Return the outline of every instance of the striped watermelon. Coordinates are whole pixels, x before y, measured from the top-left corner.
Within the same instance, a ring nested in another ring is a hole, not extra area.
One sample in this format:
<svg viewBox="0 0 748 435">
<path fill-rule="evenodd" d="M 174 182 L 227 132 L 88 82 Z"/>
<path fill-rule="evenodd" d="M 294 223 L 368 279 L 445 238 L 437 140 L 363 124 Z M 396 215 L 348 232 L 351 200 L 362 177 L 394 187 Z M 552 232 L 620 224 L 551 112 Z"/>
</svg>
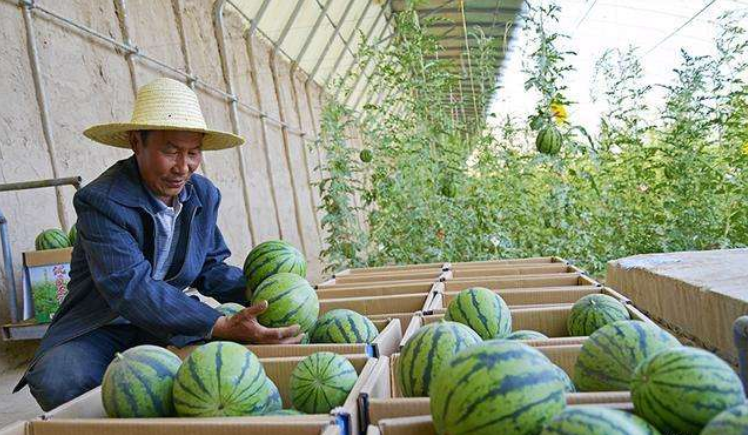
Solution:
<svg viewBox="0 0 748 435">
<path fill-rule="evenodd" d="M 567 320 L 567 328 L 570 336 L 586 336 L 590 335 L 600 328 L 610 323 L 621 320 L 630 320 L 630 314 L 624 305 L 613 297 L 602 294 L 590 294 L 579 299 L 573 306 Z"/>
<path fill-rule="evenodd" d="M 460 323 L 446 321 L 428 324 L 417 330 L 402 348 L 397 363 L 396 376 L 401 393 L 406 397 L 420 397 L 429 396 L 430 386 L 444 364 L 458 352 L 470 346 L 480 343 L 481 339 L 472 329 Z"/>
<path fill-rule="evenodd" d="M 556 416 L 545 425 L 539 435 L 585 435 L 600 434 L 611 435 L 615 434 L 622 435 L 648 435 L 647 431 L 636 423 L 622 411 L 590 406 L 575 406 L 566 409 Z"/>
<path fill-rule="evenodd" d="M 576 387 L 574 383 L 567 373 L 559 366 L 554 364 L 553 367 L 556 372 L 558 376 L 564 384 L 564 388 L 566 392 L 571 393 L 576 392 Z"/>
<path fill-rule="evenodd" d="M 346 309 L 334 309 L 320 316 L 310 333 L 310 343 L 371 343 L 377 336 L 379 332 L 373 322 L 366 317 L 354 311 Z"/>
<path fill-rule="evenodd" d="M 242 305 L 237 303 L 233 303 L 229 302 L 230 303 L 225 303 L 218 306 L 216 310 L 226 316 L 232 316 L 246 308 Z"/>
<path fill-rule="evenodd" d="M 574 381 L 581 391 L 622 391 L 629 390 L 632 375 L 637 366 L 649 356 L 664 349 L 680 346 L 678 340 L 668 333 L 655 325 L 639 321 L 618 321 L 603 327 L 594 332 L 583 345 L 575 366 Z"/>
<path fill-rule="evenodd" d="M 269 416 L 292 416 L 305 415 L 305 414 L 299 411 L 292 409 L 281 409 L 281 410 L 269 412 L 262 415 Z"/>
<path fill-rule="evenodd" d="M 289 326 L 295 324 L 299 324 L 303 332 L 308 332 L 316 321 L 319 313 L 319 301 L 316 293 L 309 283 L 303 278 L 293 273 L 278 273 L 263 281 L 254 294 L 251 301 L 252 306 L 264 300 L 269 304 L 267 310 L 258 316 L 258 320 L 263 326 L 275 328 Z"/>
<path fill-rule="evenodd" d="M 666 349 L 651 356 L 639 365 L 635 371 L 631 383 L 632 399 L 637 413 L 665 433 L 676 433 L 690 435 L 696 435 L 707 423 L 721 412 L 745 402 L 745 393 L 740 379 L 730 366 L 715 355 L 703 350 L 682 346 Z"/>
<path fill-rule="evenodd" d="M 700 435 L 743 435 L 748 434 L 748 404 L 743 404 L 724 411 L 719 414 L 706 425 Z"/>
<path fill-rule="evenodd" d="M 358 376 L 354 367 L 345 357 L 329 352 L 317 352 L 303 359 L 292 372 L 290 382 L 290 396 L 294 408 L 308 414 L 329 413 L 333 408 L 343 405 L 357 380 Z"/>
<path fill-rule="evenodd" d="M 450 302 L 445 316 L 445 320 L 458 322 L 467 325 L 477 333 L 484 340 L 504 337 L 512 332 L 511 317 L 508 306 L 500 296 L 486 288 L 474 287 L 462 291 Z"/>
<path fill-rule="evenodd" d="M 53 249 L 67 248 L 71 246 L 68 236 L 61 229 L 48 229 L 40 233 L 35 240 L 35 249 L 38 251 Z"/>
<path fill-rule="evenodd" d="M 263 416 L 270 412 L 276 412 L 282 410 L 283 406 L 282 399 L 279 391 L 276 385 L 270 379 L 266 377 L 265 387 L 265 391 L 263 394 L 267 397 L 267 401 L 265 407 L 263 411 Z"/>
<path fill-rule="evenodd" d="M 543 128 L 538 134 L 536 138 L 536 148 L 540 153 L 550 155 L 557 155 L 561 149 L 563 141 L 563 136 L 556 126 L 550 125 Z"/>
<path fill-rule="evenodd" d="M 636 425 L 642 430 L 645 435 L 661 435 L 660 431 L 651 424 L 642 418 L 637 416 L 632 413 L 625 412 L 621 415 L 628 419 Z"/>
<path fill-rule="evenodd" d="M 150 345 L 143 345 L 129 349 L 122 353 L 117 353 L 114 359 L 109 365 L 103 377 L 101 393 L 103 405 L 107 415 L 112 418 L 135 418 L 168 417 L 174 415 L 174 407 L 172 401 L 172 390 L 175 378 L 182 361 L 173 353 L 163 348 Z"/>
<path fill-rule="evenodd" d="M 504 337 L 509 340 L 548 340 L 549 338 L 545 335 L 539 332 L 531 330 L 517 330 Z"/>
<path fill-rule="evenodd" d="M 253 248 L 245 259 L 243 270 L 247 280 L 248 300 L 251 295 L 264 280 L 275 274 L 284 272 L 293 273 L 302 277 L 306 277 L 307 267 L 306 261 L 301 253 L 294 246 L 287 242 L 279 240 L 265 241 Z"/>
<path fill-rule="evenodd" d="M 185 417 L 207 417 L 261 415 L 266 406 L 268 395 L 265 372 L 258 358 L 244 346 L 230 342 L 217 341 L 200 346 L 187 357 L 178 371 L 173 392 L 174 404 L 178 415 Z"/>
<path fill-rule="evenodd" d="M 476 345 L 461 351 L 445 364 L 432 385 L 432 390 L 439 393 L 431 395 L 430 406 L 433 423 L 438 434 L 461 435 L 524 435 L 537 434 L 545 423 L 563 410 L 566 406 L 564 386 L 552 364 L 541 352 L 524 344 L 503 339 Z"/>
<path fill-rule="evenodd" d="M 76 243 L 77 239 L 77 226 L 74 224 L 71 228 L 68 234 L 68 239 L 71 247 L 74 247 Z"/>
</svg>

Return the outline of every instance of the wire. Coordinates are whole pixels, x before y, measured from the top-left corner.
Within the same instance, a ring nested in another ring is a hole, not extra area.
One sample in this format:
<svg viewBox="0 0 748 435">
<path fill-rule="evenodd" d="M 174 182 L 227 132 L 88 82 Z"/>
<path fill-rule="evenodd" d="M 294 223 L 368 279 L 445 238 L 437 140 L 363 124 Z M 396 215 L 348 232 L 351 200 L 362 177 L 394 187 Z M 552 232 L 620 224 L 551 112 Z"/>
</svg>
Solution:
<svg viewBox="0 0 748 435">
<path fill-rule="evenodd" d="M 715 4 L 717 0 L 712 0 L 680 26 L 661 40 L 646 52 L 642 57 L 646 57 L 664 43 L 691 23 L 699 16 L 714 4 Z"/>
<path fill-rule="evenodd" d="M 597 4 L 598 0 L 593 0 L 592 2 L 584 14 L 575 26 L 573 31 L 571 32 L 573 33 L 576 31 L 587 18 L 592 10 L 595 6 Z"/>
</svg>

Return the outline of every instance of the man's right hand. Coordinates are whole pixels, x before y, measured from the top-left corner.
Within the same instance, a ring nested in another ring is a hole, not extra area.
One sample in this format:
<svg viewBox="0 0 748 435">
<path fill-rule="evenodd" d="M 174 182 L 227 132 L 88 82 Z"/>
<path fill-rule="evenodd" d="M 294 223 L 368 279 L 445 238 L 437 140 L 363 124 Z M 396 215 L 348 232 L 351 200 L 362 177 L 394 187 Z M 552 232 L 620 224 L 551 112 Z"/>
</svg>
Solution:
<svg viewBox="0 0 748 435">
<path fill-rule="evenodd" d="M 278 328 L 268 328 L 260 324 L 256 317 L 267 309 L 268 305 L 266 301 L 261 301 L 260 303 L 246 308 L 230 317 L 224 316 L 220 317 L 216 322 L 213 328 L 212 335 L 212 339 L 220 339 L 238 342 L 256 344 L 297 344 L 301 342 L 304 334 L 301 334 L 299 325 L 293 325 L 288 327 Z"/>
</svg>

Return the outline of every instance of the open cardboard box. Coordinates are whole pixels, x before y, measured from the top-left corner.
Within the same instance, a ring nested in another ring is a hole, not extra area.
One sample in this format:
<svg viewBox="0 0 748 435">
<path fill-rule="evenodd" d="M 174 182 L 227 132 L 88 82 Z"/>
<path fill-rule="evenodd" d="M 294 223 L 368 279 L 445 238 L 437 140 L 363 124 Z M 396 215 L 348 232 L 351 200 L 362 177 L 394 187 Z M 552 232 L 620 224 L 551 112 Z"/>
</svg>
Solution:
<svg viewBox="0 0 748 435">
<path fill-rule="evenodd" d="M 537 274 L 531 275 L 514 275 L 484 278 L 458 279 L 447 279 L 445 282 L 445 292 L 458 291 L 473 287 L 484 287 L 494 290 L 515 288 L 513 289 L 525 288 L 548 287 L 577 286 L 591 286 L 600 285 L 598 282 L 580 272 L 574 272 L 570 273 Z"/>
<path fill-rule="evenodd" d="M 447 264 L 443 262 L 432 262 L 434 263 L 429 263 L 406 265 L 382 266 L 377 267 L 345 269 L 345 270 L 335 273 L 335 276 L 361 274 L 379 274 L 395 272 L 414 271 L 422 270 L 441 269 Z"/>
<path fill-rule="evenodd" d="M 567 263 L 567 261 L 559 257 L 551 256 L 547 256 L 545 257 L 534 257 L 514 259 L 492 260 L 468 262 L 453 262 L 449 263 L 450 270 L 457 271 L 471 269 L 479 269 L 492 268 L 506 266 L 510 267 L 517 266 L 527 266 L 555 263 Z"/>
<path fill-rule="evenodd" d="M 454 270 L 451 271 L 454 279 L 468 279 L 485 278 L 516 275 L 537 275 L 548 274 L 571 273 L 584 273 L 580 268 L 564 263 L 559 262 L 557 263 L 508 265 L 485 268 L 470 268 Z"/>
<path fill-rule="evenodd" d="M 93 390 L 45 414 L 41 418 L 25 422 L 11 429 L 18 430 L 23 426 L 23 432 L 14 432 L 2 435 L 129 435 L 136 433 L 140 435 L 232 435 L 239 433 L 250 435 L 288 435 L 301 434 L 318 435 L 325 431 L 324 435 L 353 435 L 359 433 L 358 420 L 358 399 L 361 388 L 367 380 L 378 360 L 361 355 L 347 356 L 359 374 L 359 378 L 343 406 L 335 409 L 329 414 L 294 416 L 263 416 L 218 418 L 163 418 L 141 419 L 107 419 L 102 403 L 100 386 Z M 267 358 L 261 360 L 267 376 L 278 386 L 285 407 L 290 407 L 289 391 L 290 374 L 303 357 L 284 358 Z"/>
<path fill-rule="evenodd" d="M 362 273 L 350 275 L 336 275 L 335 280 L 335 284 L 340 285 L 373 282 L 402 281 L 403 280 L 437 280 L 443 272 L 441 268 L 436 269 L 422 270 L 396 271 L 384 273 L 375 273 L 369 274 Z"/>
<path fill-rule="evenodd" d="M 353 282 L 341 284 L 337 284 L 334 279 L 321 283 L 316 286 L 316 290 L 337 289 L 353 289 L 366 288 L 374 286 L 382 286 L 383 282 L 390 286 L 395 286 L 411 284 L 429 284 L 444 279 L 446 274 L 452 274 L 448 271 L 446 272 L 442 272 L 434 277 L 420 278 L 409 279 L 409 278 L 400 277 L 396 280 L 390 280 L 384 281 L 378 280 L 359 282 Z"/>
<path fill-rule="evenodd" d="M 307 356 L 317 352 L 326 351 L 344 355 L 363 355 L 371 357 L 388 356 L 397 351 L 402 339 L 402 328 L 400 319 L 371 319 L 374 324 L 381 333 L 370 343 L 348 344 L 310 344 L 246 345 L 247 348 L 260 358 L 297 357 Z M 199 344 L 177 348 L 170 345 L 169 350 L 176 354 L 184 360 Z"/>
<path fill-rule="evenodd" d="M 533 289 L 505 289 L 493 290 L 512 308 L 528 308 L 541 307 L 550 305 L 573 304 L 581 298 L 591 294 L 603 294 L 613 297 L 625 304 L 631 303 L 629 299 L 612 289 L 598 286 L 576 286 L 537 288 Z M 440 310 L 445 309 L 460 292 L 454 291 L 452 292 L 444 292 L 432 298 L 430 309 L 436 313 Z"/>
<path fill-rule="evenodd" d="M 384 357 L 378 359 L 369 376 L 360 391 L 359 402 L 360 418 L 359 427 L 363 428 L 371 424 L 376 424 L 385 419 L 416 416 L 430 415 L 429 398 L 425 397 L 407 398 L 402 396 L 398 388 L 395 373 L 399 354 L 395 354 L 389 358 Z M 629 391 L 614 391 L 608 392 L 567 393 L 567 405 L 602 405 L 614 408 L 628 410 L 633 409 Z M 555 364 L 572 376 L 576 362 L 581 349 L 581 344 L 539 347 L 537 349 L 542 352 Z"/>
<path fill-rule="evenodd" d="M 573 304 L 564 305 L 552 305 L 544 307 L 526 308 L 510 308 L 513 330 L 533 330 L 545 334 L 550 340 L 535 340 L 524 342 L 532 345 L 543 346 L 564 344 L 583 343 L 588 337 L 570 337 L 567 328 L 567 320 Z M 444 310 L 440 310 L 437 314 L 426 312 L 414 316 L 404 332 L 400 347 L 401 348 L 420 327 L 430 323 L 442 321 L 444 317 Z M 625 305 L 632 319 L 653 323 L 651 320 L 631 305 Z"/>
</svg>

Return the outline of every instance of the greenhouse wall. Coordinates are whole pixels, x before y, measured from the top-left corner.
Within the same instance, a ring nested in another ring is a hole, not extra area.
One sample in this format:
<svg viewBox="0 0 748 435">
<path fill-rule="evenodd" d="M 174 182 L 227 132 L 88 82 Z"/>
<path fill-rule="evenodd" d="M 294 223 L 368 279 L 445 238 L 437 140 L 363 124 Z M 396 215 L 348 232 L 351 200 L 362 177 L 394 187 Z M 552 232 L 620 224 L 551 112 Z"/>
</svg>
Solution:
<svg viewBox="0 0 748 435">
<path fill-rule="evenodd" d="M 65 177 L 81 176 L 84 184 L 91 181 L 112 164 L 131 155 L 131 151 L 94 144 L 83 136 L 82 131 L 93 124 L 129 119 L 136 88 L 159 76 L 171 77 L 194 86 L 209 127 L 238 133 L 247 139 L 245 147 L 206 153 L 200 171 L 221 189 L 222 197 L 219 225 L 232 252 L 229 264 L 241 265 L 248 251 L 263 240 L 283 238 L 302 250 L 309 262 L 309 281 L 318 282 L 322 267 L 318 258 L 324 240 L 317 215 L 319 168 L 324 159 L 315 143 L 323 100 L 323 90 L 285 59 L 275 56 L 271 44 L 248 31 L 250 24 L 233 9 L 217 10 L 213 1 L 197 0 L 122 0 L 106 1 L 94 0 L 21 2 L 0 0 L 1 43 L 0 48 L 0 92 L 4 100 L 0 107 L 0 184 Z M 72 202 L 74 187 L 69 186 L 0 193 L 0 208 L 8 220 L 16 283 L 20 282 L 22 252 L 34 250 L 34 237 L 44 228 L 69 228 L 76 220 Z M 0 370 L 15 366 L 27 359 L 37 342 L 1 345 Z M 9 322 L 8 291 L 3 274 L 0 321 Z"/>
</svg>

